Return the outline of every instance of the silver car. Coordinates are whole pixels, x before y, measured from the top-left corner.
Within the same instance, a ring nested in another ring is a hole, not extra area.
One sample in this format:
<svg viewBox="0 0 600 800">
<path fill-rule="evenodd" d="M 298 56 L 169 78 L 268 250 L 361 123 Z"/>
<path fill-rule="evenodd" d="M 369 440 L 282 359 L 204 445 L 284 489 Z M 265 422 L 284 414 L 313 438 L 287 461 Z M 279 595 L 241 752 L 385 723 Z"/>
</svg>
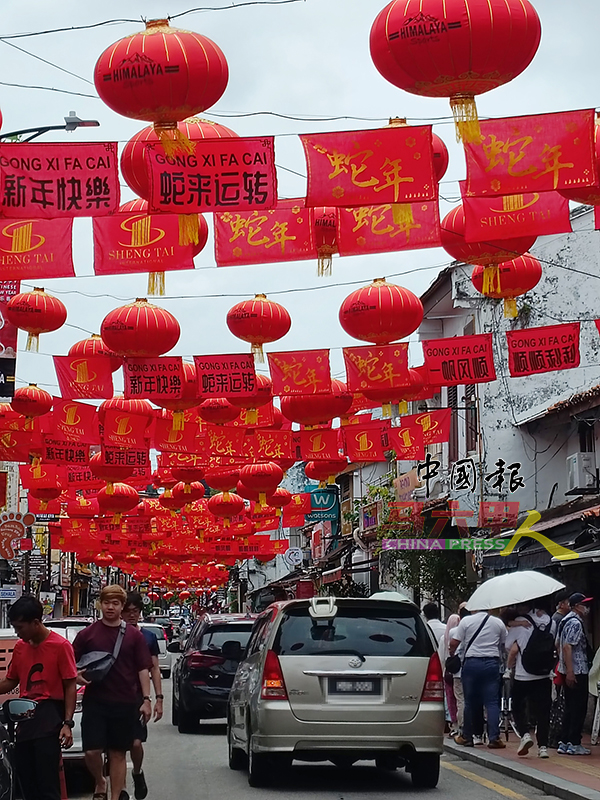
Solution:
<svg viewBox="0 0 600 800">
<path fill-rule="evenodd" d="M 172 654 L 167 651 L 168 639 L 165 629 L 161 625 L 154 623 L 149 623 L 141 622 L 138 627 L 147 629 L 154 633 L 158 641 L 159 651 L 158 660 L 161 676 L 166 679 L 170 678 L 172 667 Z"/>
<path fill-rule="evenodd" d="M 341 767 L 350 767 L 356 760 L 373 759 L 381 770 L 405 766 L 415 787 L 437 786 L 445 725 L 442 669 L 433 638 L 413 602 L 349 598 L 314 598 L 274 603 L 257 618 L 230 693 L 227 720 L 229 765 L 233 770 L 247 767 L 250 786 L 262 786 L 280 769 L 286 769 L 293 759 L 308 761 L 329 760 Z"/>
</svg>

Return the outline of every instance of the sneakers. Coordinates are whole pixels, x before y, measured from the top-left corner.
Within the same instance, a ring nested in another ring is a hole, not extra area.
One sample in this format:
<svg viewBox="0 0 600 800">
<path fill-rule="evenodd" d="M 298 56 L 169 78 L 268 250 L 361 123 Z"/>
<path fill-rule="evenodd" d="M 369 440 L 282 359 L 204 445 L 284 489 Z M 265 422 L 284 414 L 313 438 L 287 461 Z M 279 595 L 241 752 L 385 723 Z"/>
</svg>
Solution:
<svg viewBox="0 0 600 800">
<path fill-rule="evenodd" d="M 540 746 L 538 749 L 538 757 L 541 758 L 545 759 L 549 758 L 548 748 L 544 746 Z"/>
<path fill-rule="evenodd" d="M 586 755 L 590 755 L 591 751 L 580 744 L 576 745 L 569 743 L 567 751 L 567 754 L 572 755 L 580 755 L 578 756 Z"/>
<path fill-rule="evenodd" d="M 142 770 L 139 774 L 132 773 L 132 775 L 134 786 L 134 797 L 138 800 L 143 800 L 147 797 L 148 793 L 148 787 Z"/>
<path fill-rule="evenodd" d="M 474 743 L 472 739 L 467 739 L 461 735 L 457 735 L 454 739 L 455 743 L 459 745 L 468 747 L 472 747 Z"/>
<path fill-rule="evenodd" d="M 484 744 L 483 737 L 474 735 L 473 738 L 473 744 L 477 746 L 481 746 Z"/>
<path fill-rule="evenodd" d="M 569 747 L 573 746 L 569 743 L 565 743 L 561 741 L 560 740 L 557 750 L 558 754 L 567 754 Z"/>
<path fill-rule="evenodd" d="M 128 793 L 124 788 L 120 793 L 119 798 L 119 800 L 130 800 L 130 797 Z"/>
<path fill-rule="evenodd" d="M 506 743 L 499 739 L 491 741 L 488 744 L 488 748 L 491 749 L 505 749 L 506 747 Z"/>
<path fill-rule="evenodd" d="M 517 750 L 517 756 L 527 756 L 530 749 L 534 743 L 531 736 L 527 731 L 521 738 L 519 746 Z"/>
</svg>

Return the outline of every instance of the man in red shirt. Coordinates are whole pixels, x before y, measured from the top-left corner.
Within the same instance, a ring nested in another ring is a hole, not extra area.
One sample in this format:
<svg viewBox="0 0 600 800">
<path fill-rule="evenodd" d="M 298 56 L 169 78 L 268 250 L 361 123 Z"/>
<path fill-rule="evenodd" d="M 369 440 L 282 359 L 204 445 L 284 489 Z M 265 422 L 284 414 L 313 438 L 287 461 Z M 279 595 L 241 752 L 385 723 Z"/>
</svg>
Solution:
<svg viewBox="0 0 600 800">
<path fill-rule="evenodd" d="M 125 626 L 121 647 L 115 662 L 102 680 L 90 682 L 86 680 L 85 669 L 77 679 L 86 686 L 82 706 L 82 736 L 87 766 L 95 781 L 93 800 L 107 800 L 107 787 L 103 772 L 103 752 L 108 751 L 112 800 L 130 800 L 125 788 L 127 764 L 125 755 L 132 747 L 137 723 L 142 717 L 147 724 L 151 714 L 149 671 L 152 665 L 149 649 L 141 632 L 133 626 Z M 73 644 L 76 660 L 80 661 L 85 654 L 97 651 L 113 654 L 117 638 L 121 635 L 121 614 L 128 595 L 120 585 L 110 585 L 103 588 L 100 595 L 102 618 L 78 633 Z M 144 702 L 139 703 L 140 685 Z"/>
<path fill-rule="evenodd" d="M 33 717 L 18 724 L 16 738 L 16 768 L 24 800 L 61 800 L 60 776 L 61 746 L 67 748 L 72 745 L 73 716 L 76 703 L 76 680 L 77 672 L 72 645 L 63 637 L 45 627 L 42 622 L 43 606 L 34 596 L 23 596 L 10 607 L 8 617 L 20 639 L 15 646 L 5 679 L 0 681 L 0 694 L 7 693 L 19 685 L 20 695 L 38 703 Z"/>
</svg>

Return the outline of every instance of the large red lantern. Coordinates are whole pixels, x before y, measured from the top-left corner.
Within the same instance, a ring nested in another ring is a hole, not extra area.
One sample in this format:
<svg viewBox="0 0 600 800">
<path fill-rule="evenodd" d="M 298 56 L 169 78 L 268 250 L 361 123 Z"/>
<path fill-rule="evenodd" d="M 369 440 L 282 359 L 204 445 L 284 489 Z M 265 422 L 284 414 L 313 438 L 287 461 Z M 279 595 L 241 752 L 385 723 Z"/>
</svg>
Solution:
<svg viewBox="0 0 600 800">
<path fill-rule="evenodd" d="M 384 278 L 373 280 L 369 286 L 363 287 L 351 293 L 342 303 L 339 313 L 339 320 L 342 327 L 349 335 L 360 340 L 380 344 L 387 344 L 410 335 L 417 329 L 423 318 L 423 307 L 419 298 L 409 290 L 394 284 L 388 284 Z"/>
<path fill-rule="evenodd" d="M 110 410 L 117 411 L 127 414 L 147 417 L 149 420 L 154 414 L 154 409 L 148 400 L 140 399 L 128 399 L 121 396 L 117 396 L 104 401 L 98 406 L 98 417 L 101 424 L 104 424 L 106 412 Z"/>
<path fill-rule="evenodd" d="M 50 502 L 59 498 L 62 493 L 62 485 L 58 482 L 52 485 L 44 484 L 32 484 L 28 490 L 29 494 L 40 502 L 40 509 L 42 512 L 46 510 Z"/>
<path fill-rule="evenodd" d="M 344 416 L 352 404 L 354 396 L 348 390 L 346 384 L 336 379 L 331 380 L 331 392 L 308 395 L 289 395 L 281 398 L 281 412 L 289 420 L 307 426 L 314 426 L 326 423 L 335 418 Z"/>
<path fill-rule="evenodd" d="M 233 406 L 246 409 L 246 422 L 249 424 L 255 424 L 258 418 L 257 409 L 271 402 L 273 397 L 272 392 L 272 382 L 266 375 L 256 374 L 256 389 L 254 395 L 244 398 L 229 397 L 229 401 Z"/>
<path fill-rule="evenodd" d="M 39 335 L 57 330 L 65 323 L 67 316 L 67 309 L 61 301 L 45 292 L 43 288 L 34 288 L 33 291 L 14 295 L 9 301 L 6 308 L 6 317 L 11 324 L 20 329 L 29 332 L 25 350 L 37 352 L 39 347 Z"/>
<path fill-rule="evenodd" d="M 424 385 L 424 380 L 421 374 L 413 369 L 408 369 L 405 384 L 392 388 L 372 388 L 363 390 L 363 394 L 367 399 L 381 404 L 383 417 L 391 417 L 391 407 L 393 403 L 402 400 L 399 404 L 399 414 L 407 414 L 407 406 L 406 401 L 410 399 L 411 394 L 415 394 L 421 391 Z"/>
<path fill-rule="evenodd" d="M 240 410 L 234 406 L 225 398 L 211 398 L 201 403 L 198 409 L 198 413 L 202 420 L 211 424 L 215 424 L 224 425 L 238 418 Z"/>
<path fill-rule="evenodd" d="M 172 514 L 180 510 L 187 501 L 174 496 L 172 488 L 167 488 L 159 498 L 159 504 L 164 508 L 170 511 Z"/>
<path fill-rule="evenodd" d="M 139 502 L 139 494 L 134 488 L 124 483 L 115 483 L 110 493 L 106 487 L 102 489 L 98 492 L 97 499 L 100 511 L 104 514 L 113 514 L 112 521 L 115 525 L 120 523 L 122 515 L 135 508 Z"/>
<path fill-rule="evenodd" d="M 180 336 L 180 327 L 175 317 L 166 310 L 151 304 L 145 299 L 137 299 L 134 303 L 112 310 L 104 319 L 101 326 L 101 336 L 106 345 L 116 353 L 123 356 L 154 357 L 165 354 L 177 344 Z"/>
<path fill-rule="evenodd" d="M 244 466 L 240 472 L 240 481 L 251 490 L 258 492 L 259 496 L 259 504 L 263 507 L 266 503 L 266 496 L 274 493 L 284 476 L 282 468 L 274 462 L 261 462 Z"/>
<path fill-rule="evenodd" d="M 291 326 L 291 318 L 287 310 L 281 305 L 273 301 L 268 300 L 265 294 L 257 294 L 253 299 L 240 302 L 229 310 L 226 321 L 229 329 L 235 336 L 251 344 L 251 349 L 257 362 L 264 362 L 263 344 L 273 342 L 278 340 L 287 334 Z"/>
<path fill-rule="evenodd" d="M 318 276 L 330 276 L 332 273 L 332 255 L 338 252 L 338 212 L 336 207 L 316 207 L 312 209 L 313 230 L 318 259 Z"/>
<path fill-rule="evenodd" d="M 90 458 L 89 467 L 91 472 L 94 477 L 107 483 L 106 491 L 108 495 L 114 490 L 114 484 L 122 482 L 131 476 L 134 471 L 134 467 L 111 465 L 103 464 L 102 453 L 97 453 Z"/>
<path fill-rule="evenodd" d="M 104 356 L 109 357 L 111 371 L 114 372 L 120 369 L 123 363 L 123 359 L 108 349 L 99 334 L 93 334 L 88 338 L 77 342 L 68 350 L 68 355 L 72 356 L 87 357 Z"/>
<path fill-rule="evenodd" d="M 516 297 L 520 296 L 533 289 L 538 283 L 542 276 L 542 266 L 538 259 L 528 253 L 517 258 L 503 263 L 493 268 L 496 272 L 492 276 L 492 280 L 486 280 L 486 270 L 479 265 L 474 268 L 471 278 L 473 284 L 477 291 L 488 297 L 504 300 L 504 317 L 514 319 L 517 315 Z M 487 268 L 488 275 L 491 270 Z"/>
<path fill-rule="evenodd" d="M 205 489 L 203 484 L 197 481 L 194 481 L 190 483 L 179 482 L 172 489 L 172 495 L 176 502 L 180 503 L 179 508 L 181 508 L 185 505 L 188 505 L 195 501 L 203 498 L 205 494 Z"/>
<path fill-rule="evenodd" d="M 273 494 L 267 496 L 266 501 L 267 505 L 277 509 L 277 515 L 280 516 L 283 508 L 290 504 L 292 500 L 292 494 L 286 489 L 280 486 L 279 486 Z"/>
<path fill-rule="evenodd" d="M 448 97 L 457 123 L 457 135 L 464 141 L 480 142 L 480 133 L 474 96 L 489 91 L 510 81 L 521 73 L 531 62 L 538 48 L 541 36 L 541 22 L 529 0 L 394 0 L 379 13 L 371 29 L 370 46 L 373 62 L 384 78 L 397 87 L 416 95 L 434 97 Z"/>
<path fill-rule="evenodd" d="M 187 487 L 192 483 L 201 481 L 204 478 L 205 472 L 204 468 L 200 467 L 171 467 L 171 473 L 174 479 L 182 483 Z"/>
<path fill-rule="evenodd" d="M 44 390 L 39 388 L 36 384 L 30 384 L 26 387 L 21 387 L 16 389 L 10 404 L 12 409 L 17 413 L 22 415 L 30 419 L 46 414 L 52 409 L 53 403 L 53 396 Z"/>
<path fill-rule="evenodd" d="M 155 403 L 160 407 L 169 410 L 173 412 L 173 430 L 184 430 L 184 423 L 185 411 L 198 405 L 199 401 L 198 395 L 197 374 L 195 363 L 183 362 L 183 377 L 181 398 L 171 400 L 156 400 Z"/>
<path fill-rule="evenodd" d="M 224 467 L 217 467 L 206 470 L 205 479 L 210 488 L 223 493 L 226 498 L 230 491 L 235 488 L 239 479 L 239 469 Z"/>
<path fill-rule="evenodd" d="M 211 514 L 223 520 L 224 527 L 230 527 L 231 518 L 244 512 L 245 506 L 244 500 L 235 493 L 226 492 L 217 494 L 208 499 L 208 509 Z"/>
<path fill-rule="evenodd" d="M 107 568 L 111 566 L 114 560 L 112 556 L 105 550 L 104 550 L 93 558 L 94 563 L 99 567 L 103 568 L 105 567 Z"/>
<path fill-rule="evenodd" d="M 305 464 L 305 473 L 308 478 L 319 481 L 319 484 L 322 489 L 327 484 L 333 485 L 335 482 L 335 477 L 343 471 L 348 465 L 348 460 L 344 457 L 339 459 L 318 461 L 312 461 Z"/>
</svg>

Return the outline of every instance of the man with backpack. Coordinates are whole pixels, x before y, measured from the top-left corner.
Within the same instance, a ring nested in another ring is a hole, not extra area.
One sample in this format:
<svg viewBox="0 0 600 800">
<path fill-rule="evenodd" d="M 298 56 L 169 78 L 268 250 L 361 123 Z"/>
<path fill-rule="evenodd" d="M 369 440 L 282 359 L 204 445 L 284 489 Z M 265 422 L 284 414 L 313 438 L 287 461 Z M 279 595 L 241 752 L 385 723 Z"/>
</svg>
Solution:
<svg viewBox="0 0 600 800">
<path fill-rule="evenodd" d="M 538 747 L 538 758 L 549 758 L 548 745 L 552 691 L 552 685 L 550 675 L 555 663 L 554 634 L 552 628 L 552 621 L 546 612 L 532 607 L 531 603 L 523 603 L 516 606 L 518 616 L 509 628 L 505 645 L 508 652 L 507 667 L 514 670 L 514 678 L 511 697 L 514 722 L 521 739 L 517 752 L 518 756 L 526 756 L 534 743 L 530 731 L 532 724 L 536 726 L 536 735 Z"/>
</svg>

